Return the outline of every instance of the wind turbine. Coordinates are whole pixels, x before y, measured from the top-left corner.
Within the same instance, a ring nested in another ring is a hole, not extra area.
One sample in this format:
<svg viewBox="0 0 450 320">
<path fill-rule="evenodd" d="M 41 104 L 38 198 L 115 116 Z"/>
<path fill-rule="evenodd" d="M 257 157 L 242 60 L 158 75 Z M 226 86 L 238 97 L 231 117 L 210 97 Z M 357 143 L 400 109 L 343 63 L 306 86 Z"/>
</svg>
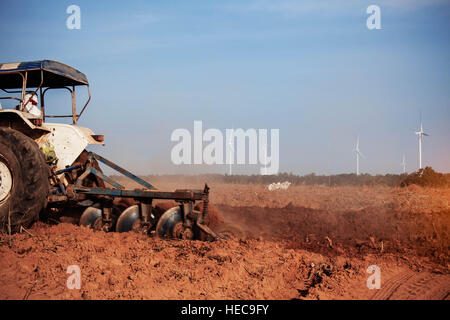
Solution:
<svg viewBox="0 0 450 320">
<path fill-rule="evenodd" d="M 422 121 L 421 119 L 420 129 L 421 130 L 414 133 L 419 136 L 419 169 L 422 169 L 422 142 L 423 136 L 430 136 L 424 132 L 423 129 Z"/>
<path fill-rule="evenodd" d="M 401 164 L 403 168 L 403 174 L 407 173 L 406 172 L 406 164 L 405 155 L 403 155 L 402 162 Z"/>
<path fill-rule="evenodd" d="M 356 175 L 359 176 L 359 157 L 365 158 L 363 154 L 360 152 L 359 147 L 359 136 L 358 136 L 355 150 L 356 156 Z"/>
<path fill-rule="evenodd" d="M 232 173 L 232 164 L 234 156 L 233 138 L 234 126 L 232 131 L 230 131 L 230 135 L 228 143 L 229 161 L 229 174 L 231 177 Z"/>
<path fill-rule="evenodd" d="M 265 143 L 263 144 L 264 156 L 264 175 L 267 175 L 267 143 Z"/>
</svg>

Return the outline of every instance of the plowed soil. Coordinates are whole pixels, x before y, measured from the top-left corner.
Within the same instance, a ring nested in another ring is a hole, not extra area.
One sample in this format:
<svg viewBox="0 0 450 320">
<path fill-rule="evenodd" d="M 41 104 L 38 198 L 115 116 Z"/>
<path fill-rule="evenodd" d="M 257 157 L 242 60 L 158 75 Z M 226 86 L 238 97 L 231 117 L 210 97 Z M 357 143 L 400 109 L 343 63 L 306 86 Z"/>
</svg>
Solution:
<svg viewBox="0 0 450 320">
<path fill-rule="evenodd" d="M 225 221 L 239 224 L 246 232 L 249 238 L 213 242 L 170 240 L 163 240 L 134 233 L 102 233 L 76 225 L 73 218 L 62 217 L 59 224 L 36 223 L 31 229 L 12 236 L 0 235 L 0 299 L 449 299 L 450 283 L 449 229 L 450 225 L 450 190 L 421 188 L 414 186 L 406 188 L 362 187 L 291 186 L 288 190 L 269 191 L 264 185 L 236 185 L 211 183 L 211 202 Z M 77 264 L 81 271 L 81 289 L 67 289 L 67 267 Z M 369 289 L 367 268 L 373 265 L 380 267 L 381 289 Z M 160 189 L 169 190 L 202 186 L 157 183 Z"/>
</svg>

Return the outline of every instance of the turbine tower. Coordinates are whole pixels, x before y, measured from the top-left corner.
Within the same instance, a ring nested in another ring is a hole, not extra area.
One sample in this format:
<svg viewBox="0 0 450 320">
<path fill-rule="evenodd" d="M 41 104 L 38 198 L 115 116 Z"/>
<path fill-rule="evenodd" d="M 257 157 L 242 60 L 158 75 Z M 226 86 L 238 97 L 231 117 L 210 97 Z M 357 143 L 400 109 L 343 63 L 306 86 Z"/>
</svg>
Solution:
<svg viewBox="0 0 450 320">
<path fill-rule="evenodd" d="M 229 174 L 231 177 L 232 173 L 232 164 L 234 156 L 233 138 L 234 126 L 232 131 L 230 131 L 230 135 L 228 143 L 229 161 Z"/>
<path fill-rule="evenodd" d="M 407 173 L 406 172 L 406 164 L 405 155 L 403 155 L 402 162 L 401 164 L 403 168 L 403 174 Z"/>
<path fill-rule="evenodd" d="M 423 136 L 430 136 L 424 132 L 423 129 L 422 120 L 420 126 L 420 131 L 415 132 L 415 134 L 419 136 L 419 169 L 422 169 L 422 142 Z"/>
<path fill-rule="evenodd" d="M 360 157 L 365 158 L 363 154 L 360 152 L 359 147 L 359 136 L 358 136 L 355 150 L 356 156 L 356 175 L 359 176 L 359 159 Z"/>
<path fill-rule="evenodd" d="M 267 143 L 264 143 L 262 149 L 263 147 L 264 155 L 264 175 L 267 175 Z"/>
</svg>

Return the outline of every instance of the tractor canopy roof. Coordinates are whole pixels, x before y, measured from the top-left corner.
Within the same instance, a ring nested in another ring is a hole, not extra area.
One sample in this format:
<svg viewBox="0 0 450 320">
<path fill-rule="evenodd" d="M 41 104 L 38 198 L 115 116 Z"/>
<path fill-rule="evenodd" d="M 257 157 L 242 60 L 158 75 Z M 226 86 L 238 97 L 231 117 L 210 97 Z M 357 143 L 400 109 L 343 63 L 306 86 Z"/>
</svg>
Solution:
<svg viewBox="0 0 450 320">
<path fill-rule="evenodd" d="M 21 62 L 11 63 L 0 63 L 0 88 L 5 89 L 17 89 L 22 88 L 23 82 L 23 77 L 19 73 L 23 75 L 27 72 L 27 88 L 38 88 L 42 83 L 42 87 L 59 88 L 69 86 L 88 85 L 88 79 L 84 74 L 74 68 L 60 62 L 52 60 L 42 60 L 40 61 Z"/>
</svg>

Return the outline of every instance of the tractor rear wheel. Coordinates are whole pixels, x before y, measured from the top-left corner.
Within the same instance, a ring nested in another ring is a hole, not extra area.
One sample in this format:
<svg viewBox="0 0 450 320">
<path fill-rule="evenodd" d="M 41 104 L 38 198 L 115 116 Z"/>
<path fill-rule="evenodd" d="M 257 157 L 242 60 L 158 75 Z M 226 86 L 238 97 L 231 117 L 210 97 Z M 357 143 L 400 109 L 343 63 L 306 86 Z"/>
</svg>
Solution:
<svg viewBox="0 0 450 320">
<path fill-rule="evenodd" d="M 35 141 L 18 131 L 7 128 L 0 128 L 0 230 L 8 232 L 10 227 L 12 233 L 19 231 L 21 226 L 25 227 L 29 227 L 34 221 L 38 220 L 40 211 L 45 207 L 46 201 L 50 186 L 49 183 L 49 170 L 42 153 Z"/>
</svg>

